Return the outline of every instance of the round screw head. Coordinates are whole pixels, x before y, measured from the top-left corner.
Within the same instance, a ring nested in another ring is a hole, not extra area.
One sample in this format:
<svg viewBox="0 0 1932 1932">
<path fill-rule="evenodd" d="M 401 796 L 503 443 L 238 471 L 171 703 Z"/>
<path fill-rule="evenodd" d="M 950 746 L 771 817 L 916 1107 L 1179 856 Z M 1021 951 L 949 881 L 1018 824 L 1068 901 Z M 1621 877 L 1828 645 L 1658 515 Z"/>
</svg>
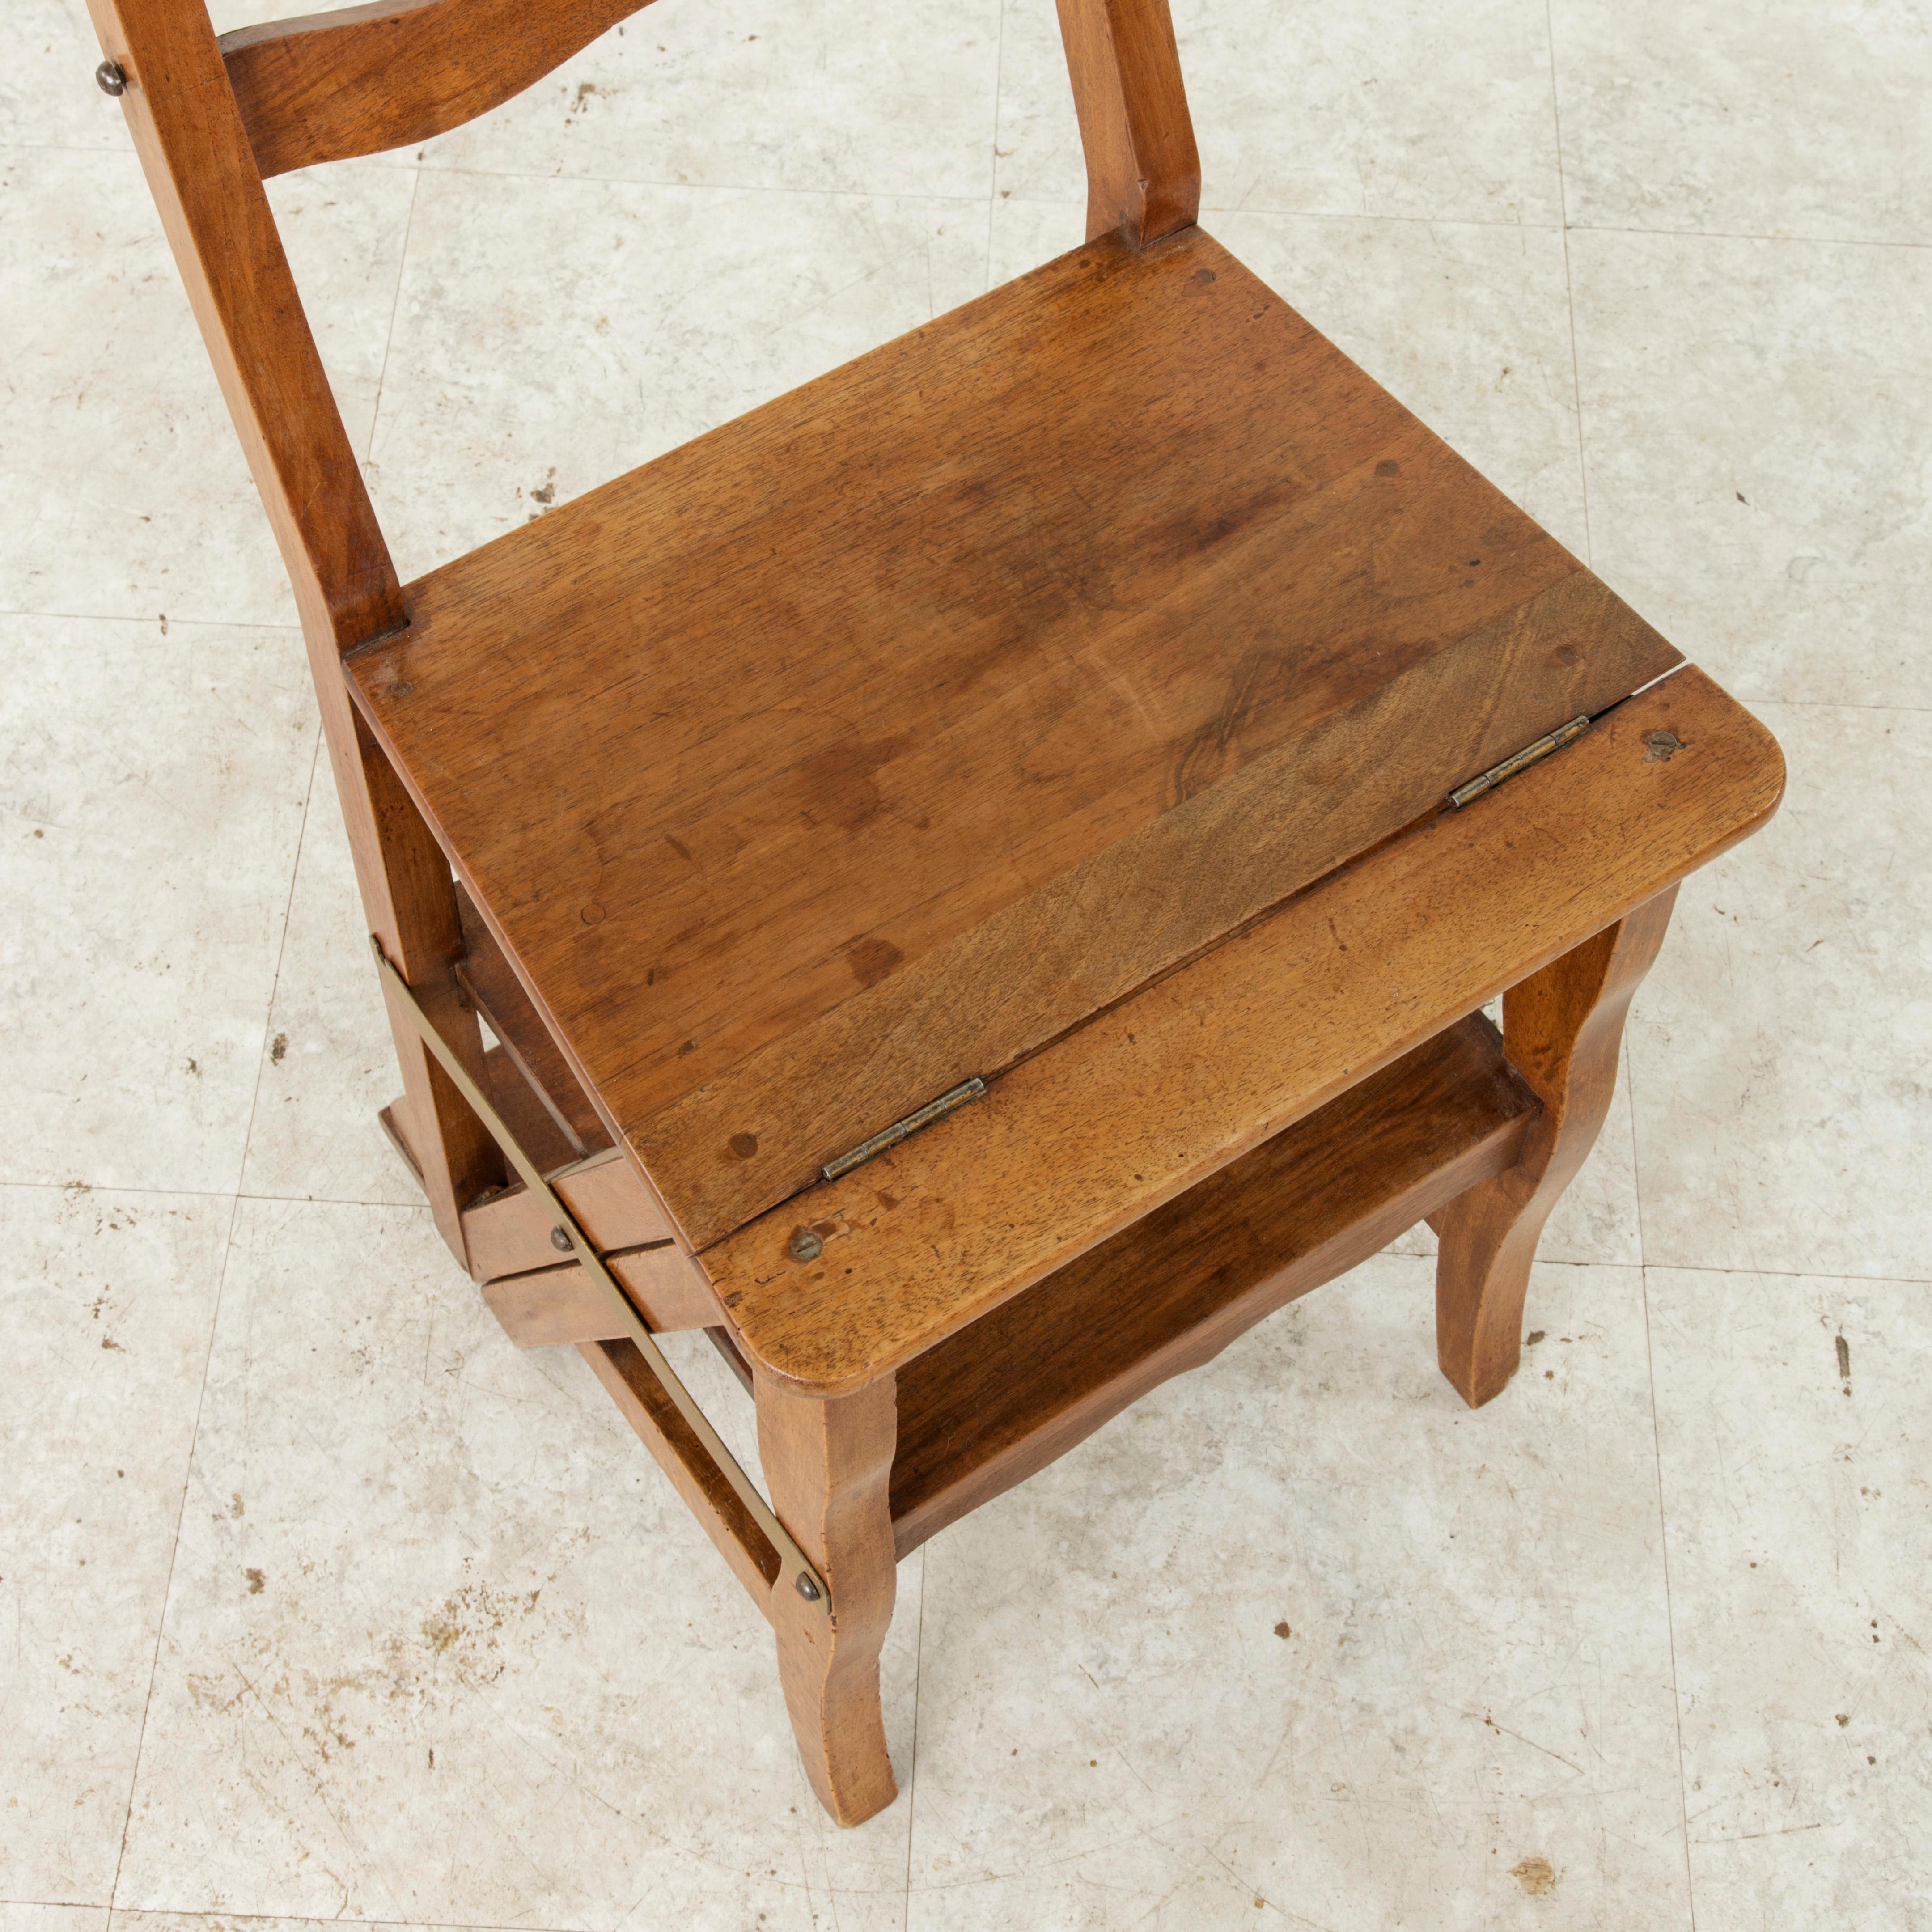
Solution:
<svg viewBox="0 0 1932 1932">
<path fill-rule="evenodd" d="M 800 1597 L 808 1602 L 815 1602 L 820 1600 L 821 1593 L 818 1586 L 809 1575 L 802 1571 L 796 1577 L 795 1587 Z"/>
<path fill-rule="evenodd" d="M 807 1262 L 817 1259 L 823 1252 L 824 1243 L 820 1235 L 809 1228 L 801 1227 L 794 1232 L 789 1244 L 789 1252 L 796 1260 Z"/>
<path fill-rule="evenodd" d="M 560 1252 L 568 1252 L 572 1251 L 573 1244 L 568 1231 L 561 1226 L 553 1226 L 550 1236 L 551 1245 Z"/>
<path fill-rule="evenodd" d="M 126 83 L 124 72 L 116 62 L 110 60 L 101 62 L 95 71 L 95 80 L 101 91 L 110 97 L 118 97 L 124 92 Z"/>
</svg>

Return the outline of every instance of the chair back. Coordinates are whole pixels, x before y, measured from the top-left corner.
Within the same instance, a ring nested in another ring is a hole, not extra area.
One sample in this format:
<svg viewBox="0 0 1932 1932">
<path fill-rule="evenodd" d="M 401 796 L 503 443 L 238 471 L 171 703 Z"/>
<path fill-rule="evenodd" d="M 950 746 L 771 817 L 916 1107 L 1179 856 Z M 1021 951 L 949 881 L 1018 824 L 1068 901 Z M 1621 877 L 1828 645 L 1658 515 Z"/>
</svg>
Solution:
<svg viewBox="0 0 1932 1932">
<path fill-rule="evenodd" d="M 122 102 L 194 310 L 290 574 L 312 656 L 345 652 L 407 622 L 403 593 L 306 320 L 262 184 L 278 172 L 424 141 L 503 104 L 650 0 L 388 0 L 214 34 L 202 0 L 88 0 L 102 46 L 122 82 Z M 1058 0 L 1089 173 L 1089 237 L 1118 229 L 1142 245 L 1191 224 L 1198 202 L 1198 170 L 1166 0 Z"/>
</svg>

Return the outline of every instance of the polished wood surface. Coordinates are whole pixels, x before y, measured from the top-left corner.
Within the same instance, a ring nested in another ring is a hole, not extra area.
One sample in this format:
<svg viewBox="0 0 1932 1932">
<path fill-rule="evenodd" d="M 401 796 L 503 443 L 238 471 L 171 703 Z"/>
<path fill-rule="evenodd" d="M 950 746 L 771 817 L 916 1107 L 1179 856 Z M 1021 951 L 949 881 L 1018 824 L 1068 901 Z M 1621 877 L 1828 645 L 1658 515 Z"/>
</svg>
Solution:
<svg viewBox="0 0 1932 1932">
<path fill-rule="evenodd" d="M 1454 784 L 1577 712 L 1602 709 L 1678 659 L 1588 572 L 1208 237 L 1192 229 L 1142 252 L 1102 239 L 410 585 L 410 627 L 350 660 L 358 694 L 582 1082 L 620 1126 L 687 1236 L 702 1246 L 808 1183 L 820 1166 L 965 1077 L 998 1072 L 1428 810 Z"/>
<path fill-rule="evenodd" d="M 846 1388 L 896 1368 L 1336 1095 L 1746 836 L 1774 812 L 1783 789 L 1783 761 L 1768 733 L 1693 667 L 1622 705 L 1579 742 L 1462 811 L 1444 813 L 993 1082 L 986 1096 L 846 1177 L 787 1203 L 705 1252 L 705 1264 L 748 1356 L 767 1371 L 821 1390 Z M 790 1243 L 801 1224 L 824 1231 L 818 1258 L 794 1259 Z M 1667 761 L 1652 759 L 1646 740 L 1668 730 L 1684 746 Z"/>
<path fill-rule="evenodd" d="M 377 3 L 246 26 L 222 35 L 219 45 L 242 122 L 262 176 L 416 143 L 448 130 L 506 102 L 648 2 L 644 0 L 379 0 Z"/>
<path fill-rule="evenodd" d="M 830 1612 L 785 1589 L 772 1592 L 769 1611 L 777 1635 L 780 1677 L 802 1762 L 816 1796 L 837 1823 L 855 1826 L 881 1810 L 897 1795 L 879 1701 L 879 1654 L 895 1606 L 896 1572 L 887 1488 L 895 1444 L 895 1390 L 889 1376 L 844 1398 L 818 1401 L 754 1373 L 759 1446 L 772 1508 L 830 1586 Z"/>
<path fill-rule="evenodd" d="M 1513 1166 L 1539 1106 L 1534 1094 L 1508 1064 L 1496 1030 L 1478 1015 L 1462 1021 L 911 1363 L 898 1376 L 898 1437 L 890 1489 L 895 1537 L 902 1557 L 944 1526 L 1046 1466 L 1160 1382 L 1202 1364 L 1264 1317 L 1375 1253 L 1442 1204 Z"/>
<path fill-rule="evenodd" d="M 1088 238 L 1118 231 L 1136 245 L 1144 245 L 1194 223 L 1200 197 L 1200 169 L 1167 0 L 1058 0 L 1058 10 L 1088 175 Z"/>
<path fill-rule="evenodd" d="M 518 1069 L 568 1145 L 572 1158 L 580 1159 L 612 1147 L 613 1138 L 569 1067 L 469 896 L 458 886 L 455 894 L 464 949 L 455 970 L 459 984 Z"/>
<path fill-rule="evenodd" d="M 620 1338 L 631 1332 L 621 1319 L 613 1316 L 608 1295 L 577 1263 L 571 1262 L 480 1283 L 484 1301 L 517 1346 L 528 1348 Z M 602 1258 L 652 1334 L 712 1328 L 724 1321 L 722 1312 L 701 1270 L 673 1244 L 607 1255 Z"/>
<path fill-rule="evenodd" d="M 1447 1205 L 1432 1218 L 1439 1238 L 1437 1274 L 1438 1357 L 1444 1376 L 1473 1408 L 1494 1398 L 1515 1372 L 1520 1357 L 1525 1298 L 1535 1251 L 1548 1216 L 1592 1148 L 1612 1099 L 1624 1021 L 1631 998 L 1662 946 L 1676 893 L 1674 884 L 1604 931 L 1509 989 L 1504 998 L 1504 1035 L 1509 1057 L 1544 1102 L 1518 1162 Z"/>
</svg>

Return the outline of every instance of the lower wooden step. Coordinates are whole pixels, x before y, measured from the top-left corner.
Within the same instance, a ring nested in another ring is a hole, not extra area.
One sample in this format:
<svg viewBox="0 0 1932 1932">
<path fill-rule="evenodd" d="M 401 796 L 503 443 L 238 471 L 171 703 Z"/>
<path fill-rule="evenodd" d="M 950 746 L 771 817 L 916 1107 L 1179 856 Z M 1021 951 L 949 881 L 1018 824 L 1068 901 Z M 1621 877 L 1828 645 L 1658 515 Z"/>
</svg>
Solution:
<svg viewBox="0 0 1932 1932">
<path fill-rule="evenodd" d="M 1540 1103 L 1506 1060 L 1498 1033 L 1480 1014 L 1465 1019 L 908 1365 L 898 1374 L 898 1443 L 891 1479 L 891 1505 L 898 1554 L 1050 1462 L 1162 1380 L 1203 1363 L 1275 1309 L 1364 1261 L 1456 1194 L 1510 1166 Z"/>
</svg>

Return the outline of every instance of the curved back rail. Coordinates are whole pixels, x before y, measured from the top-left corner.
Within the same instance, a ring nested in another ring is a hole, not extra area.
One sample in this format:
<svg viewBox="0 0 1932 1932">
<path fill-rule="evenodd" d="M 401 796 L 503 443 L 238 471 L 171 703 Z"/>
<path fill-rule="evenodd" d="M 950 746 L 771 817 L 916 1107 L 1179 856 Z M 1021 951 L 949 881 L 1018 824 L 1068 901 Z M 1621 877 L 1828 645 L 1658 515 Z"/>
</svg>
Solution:
<svg viewBox="0 0 1932 1932">
<path fill-rule="evenodd" d="M 218 45 L 259 170 L 263 178 L 301 167 L 414 144 L 452 129 L 506 103 L 650 0 L 376 0 L 372 4 L 247 27 L 222 35 Z"/>
</svg>

